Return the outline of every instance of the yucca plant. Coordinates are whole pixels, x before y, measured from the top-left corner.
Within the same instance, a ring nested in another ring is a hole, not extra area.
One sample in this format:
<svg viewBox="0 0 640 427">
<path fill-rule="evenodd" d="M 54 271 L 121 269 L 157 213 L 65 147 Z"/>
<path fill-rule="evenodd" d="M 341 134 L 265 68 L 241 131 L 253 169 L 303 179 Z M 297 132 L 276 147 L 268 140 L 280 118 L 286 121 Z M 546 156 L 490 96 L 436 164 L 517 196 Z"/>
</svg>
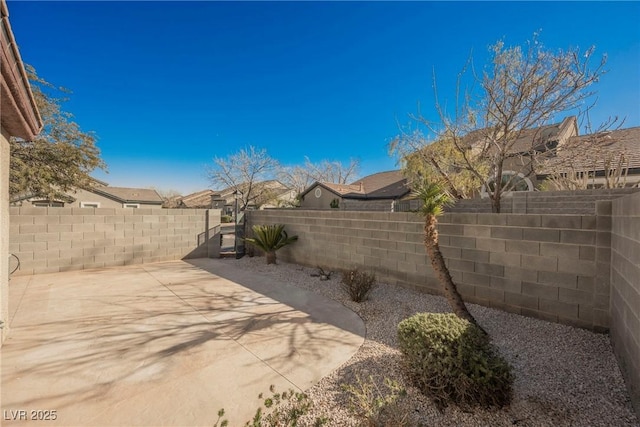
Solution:
<svg viewBox="0 0 640 427">
<path fill-rule="evenodd" d="M 291 236 L 290 238 L 284 229 L 285 226 L 281 224 L 277 224 L 273 225 L 256 225 L 252 226 L 254 238 L 246 238 L 245 241 L 256 246 L 266 253 L 267 264 L 276 264 L 276 251 L 285 246 L 298 240 L 298 236 Z"/>
</svg>

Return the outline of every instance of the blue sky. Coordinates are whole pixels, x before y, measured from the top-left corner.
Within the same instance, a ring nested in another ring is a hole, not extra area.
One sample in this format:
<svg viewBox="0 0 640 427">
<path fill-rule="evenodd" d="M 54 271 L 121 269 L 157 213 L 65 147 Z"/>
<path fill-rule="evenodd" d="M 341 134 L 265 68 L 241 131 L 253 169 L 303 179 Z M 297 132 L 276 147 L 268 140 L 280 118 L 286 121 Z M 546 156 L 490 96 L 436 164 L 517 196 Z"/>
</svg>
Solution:
<svg viewBox="0 0 640 427">
<path fill-rule="evenodd" d="M 395 160 L 387 155 L 387 144 L 398 132 L 398 123 L 407 125 L 419 102 L 424 115 L 434 120 L 432 74 L 436 73 L 441 101 L 452 103 L 456 77 L 472 50 L 476 66 L 484 64 L 488 46 L 503 37 L 507 45 L 522 44 L 540 29 L 542 42 L 550 49 L 596 46 L 596 54 L 608 54 L 608 72 L 596 87 L 599 99 L 591 119 L 597 123 L 612 115 L 626 117 L 626 127 L 640 126 L 640 2 L 189 2 L 54 2 L 8 1 L 10 20 L 24 61 L 34 66 L 43 78 L 74 91 L 66 107 L 83 129 L 95 131 L 110 173 L 95 172 L 95 176 L 117 186 L 170 188 L 186 193 L 212 187 L 204 172 L 215 156 L 224 157 L 250 145 L 266 149 L 270 155 L 286 165 L 301 164 L 307 155 L 312 161 L 361 159 L 360 175 L 396 168 Z"/>
</svg>

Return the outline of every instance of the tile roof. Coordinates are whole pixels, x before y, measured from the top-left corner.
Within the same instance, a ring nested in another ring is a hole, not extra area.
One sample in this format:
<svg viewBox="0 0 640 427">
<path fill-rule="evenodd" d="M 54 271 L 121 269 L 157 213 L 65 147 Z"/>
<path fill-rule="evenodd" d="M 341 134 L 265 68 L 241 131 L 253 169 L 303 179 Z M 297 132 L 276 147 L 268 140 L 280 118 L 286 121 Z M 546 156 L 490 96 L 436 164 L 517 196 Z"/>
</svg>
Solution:
<svg viewBox="0 0 640 427">
<path fill-rule="evenodd" d="M 555 172 L 560 172 L 564 169 L 571 166 L 577 170 L 588 170 L 595 171 L 604 170 L 604 161 L 617 160 L 621 154 L 628 163 L 627 167 L 631 169 L 640 168 L 640 127 L 626 128 L 607 132 L 572 137 L 565 143 L 558 147 L 554 156 L 544 161 L 540 174 L 547 174 Z"/>
<path fill-rule="evenodd" d="M 208 189 L 201 191 L 197 192 L 181 197 L 177 199 L 179 206 L 190 208 L 205 208 L 211 206 L 211 196 L 216 193 L 212 190 Z"/>
<path fill-rule="evenodd" d="M 410 192 L 406 179 L 401 170 L 393 170 L 391 171 L 381 172 L 367 176 L 351 184 L 352 185 L 358 185 L 362 184 L 363 192 L 368 200 L 372 198 L 379 199 L 397 198 L 403 196 Z M 357 197 L 358 193 L 353 195 Z"/>
<path fill-rule="evenodd" d="M 158 204 L 162 204 L 163 200 L 156 190 L 139 188 L 119 187 L 101 186 L 99 187 L 94 187 L 88 190 L 98 194 L 102 194 L 108 197 L 114 198 L 124 203 L 139 203 Z"/>
<path fill-rule="evenodd" d="M 326 187 L 332 190 L 336 193 L 342 196 L 353 194 L 364 194 L 363 188 L 359 185 L 339 184 L 324 182 L 320 183 Z"/>
<path fill-rule="evenodd" d="M 533 151 L 544 151 L 565 139 L 571 135 L 577 134 L 576 119 L 575 115 L 564 118 L 562 122 L 551 124 L 529 129 L 524 129 L 520 131 L 517 139 L 509 144 L 508 154 L 512 155 L 527 154 Z M 482 144 L 483 140 L 487 135 L 489 131 L 488 129 L 479 129 L 466 134 L 462 139 L 471 142 L 467 145 L 474 146 L 478 146 Z"/>
</svg>

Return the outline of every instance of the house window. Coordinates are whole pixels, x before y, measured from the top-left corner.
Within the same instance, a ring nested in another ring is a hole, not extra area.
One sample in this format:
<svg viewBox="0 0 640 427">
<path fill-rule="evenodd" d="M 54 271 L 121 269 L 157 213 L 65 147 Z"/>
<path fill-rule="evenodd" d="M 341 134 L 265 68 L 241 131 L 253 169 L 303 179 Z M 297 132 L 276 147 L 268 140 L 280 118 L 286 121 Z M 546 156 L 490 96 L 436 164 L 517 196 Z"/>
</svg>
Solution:
<svg viewBox="0 0 640 427">
<path fill-rule="evenodd" d="M 85 208 L 98 208 L 100 207 L 100 203 L 98 202 L 80 202 L 80 207 Z"/>
<path fill-rule="evenodd" d="M 124 206 L 122 207 L 127 208 L 138 208 L 141 206 L 138 204 L 130 203 L 126 203 L 122 205 Z"/>
<path fill-rule="evenodd" d="M 63 207 L 65 203 L 57 201 L 41 200 L 35 200 L 31 202 L 34 207 Z"/>
<path fill-rule="evenodd" d="M 532 181 L 521 173 L 513 171 L 504 171 L 502 176 L 503 194 L 507 195 L 512 192 L 517 191 L 533 191 L 534 187 Z M 490 196 L 485 185 L 482 186 L 481 193 L 481 197 L 485 198 Z M 489 189 L 494 192 L 495 189 L 495 180 L 491 180 L 489 183 Z"/>
<path fill-rule="evenodd" d="M 320 188 L 316 188 L 314 193 L 316 198 L 320 198 L 322 194 L 322 192 Z"/>
</svg>

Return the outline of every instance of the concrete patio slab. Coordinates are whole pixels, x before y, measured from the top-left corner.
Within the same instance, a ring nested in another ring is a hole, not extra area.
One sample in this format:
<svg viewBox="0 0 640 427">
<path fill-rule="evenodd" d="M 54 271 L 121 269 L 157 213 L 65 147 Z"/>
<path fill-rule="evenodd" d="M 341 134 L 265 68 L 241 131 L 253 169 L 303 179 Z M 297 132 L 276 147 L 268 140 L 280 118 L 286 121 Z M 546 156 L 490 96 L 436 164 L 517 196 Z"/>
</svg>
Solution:
<svg viewBox="0 0 640 427">
<path fill-rule="evenodd" d="M 250 274 L 237 268 L 234 260 L 202 259 L 43 275 L 18 277 L 10 281 L 10 333 L 2 348 L 2 425 L 127 426 L 212 426 L 219 408 L 225 408 L 231 426 L 243 425 L 259 406 L 258 393 L 267 392 L 271 384 L 281 391 L 291 388 L 304 390 L 348 360 L 364 342 L 365 329 L 362 319 L 339 303 L 301 289 Z M 41 421 L 32 418 L 51 414 L 55 410 L 55 420 Z"/>
</svg>

